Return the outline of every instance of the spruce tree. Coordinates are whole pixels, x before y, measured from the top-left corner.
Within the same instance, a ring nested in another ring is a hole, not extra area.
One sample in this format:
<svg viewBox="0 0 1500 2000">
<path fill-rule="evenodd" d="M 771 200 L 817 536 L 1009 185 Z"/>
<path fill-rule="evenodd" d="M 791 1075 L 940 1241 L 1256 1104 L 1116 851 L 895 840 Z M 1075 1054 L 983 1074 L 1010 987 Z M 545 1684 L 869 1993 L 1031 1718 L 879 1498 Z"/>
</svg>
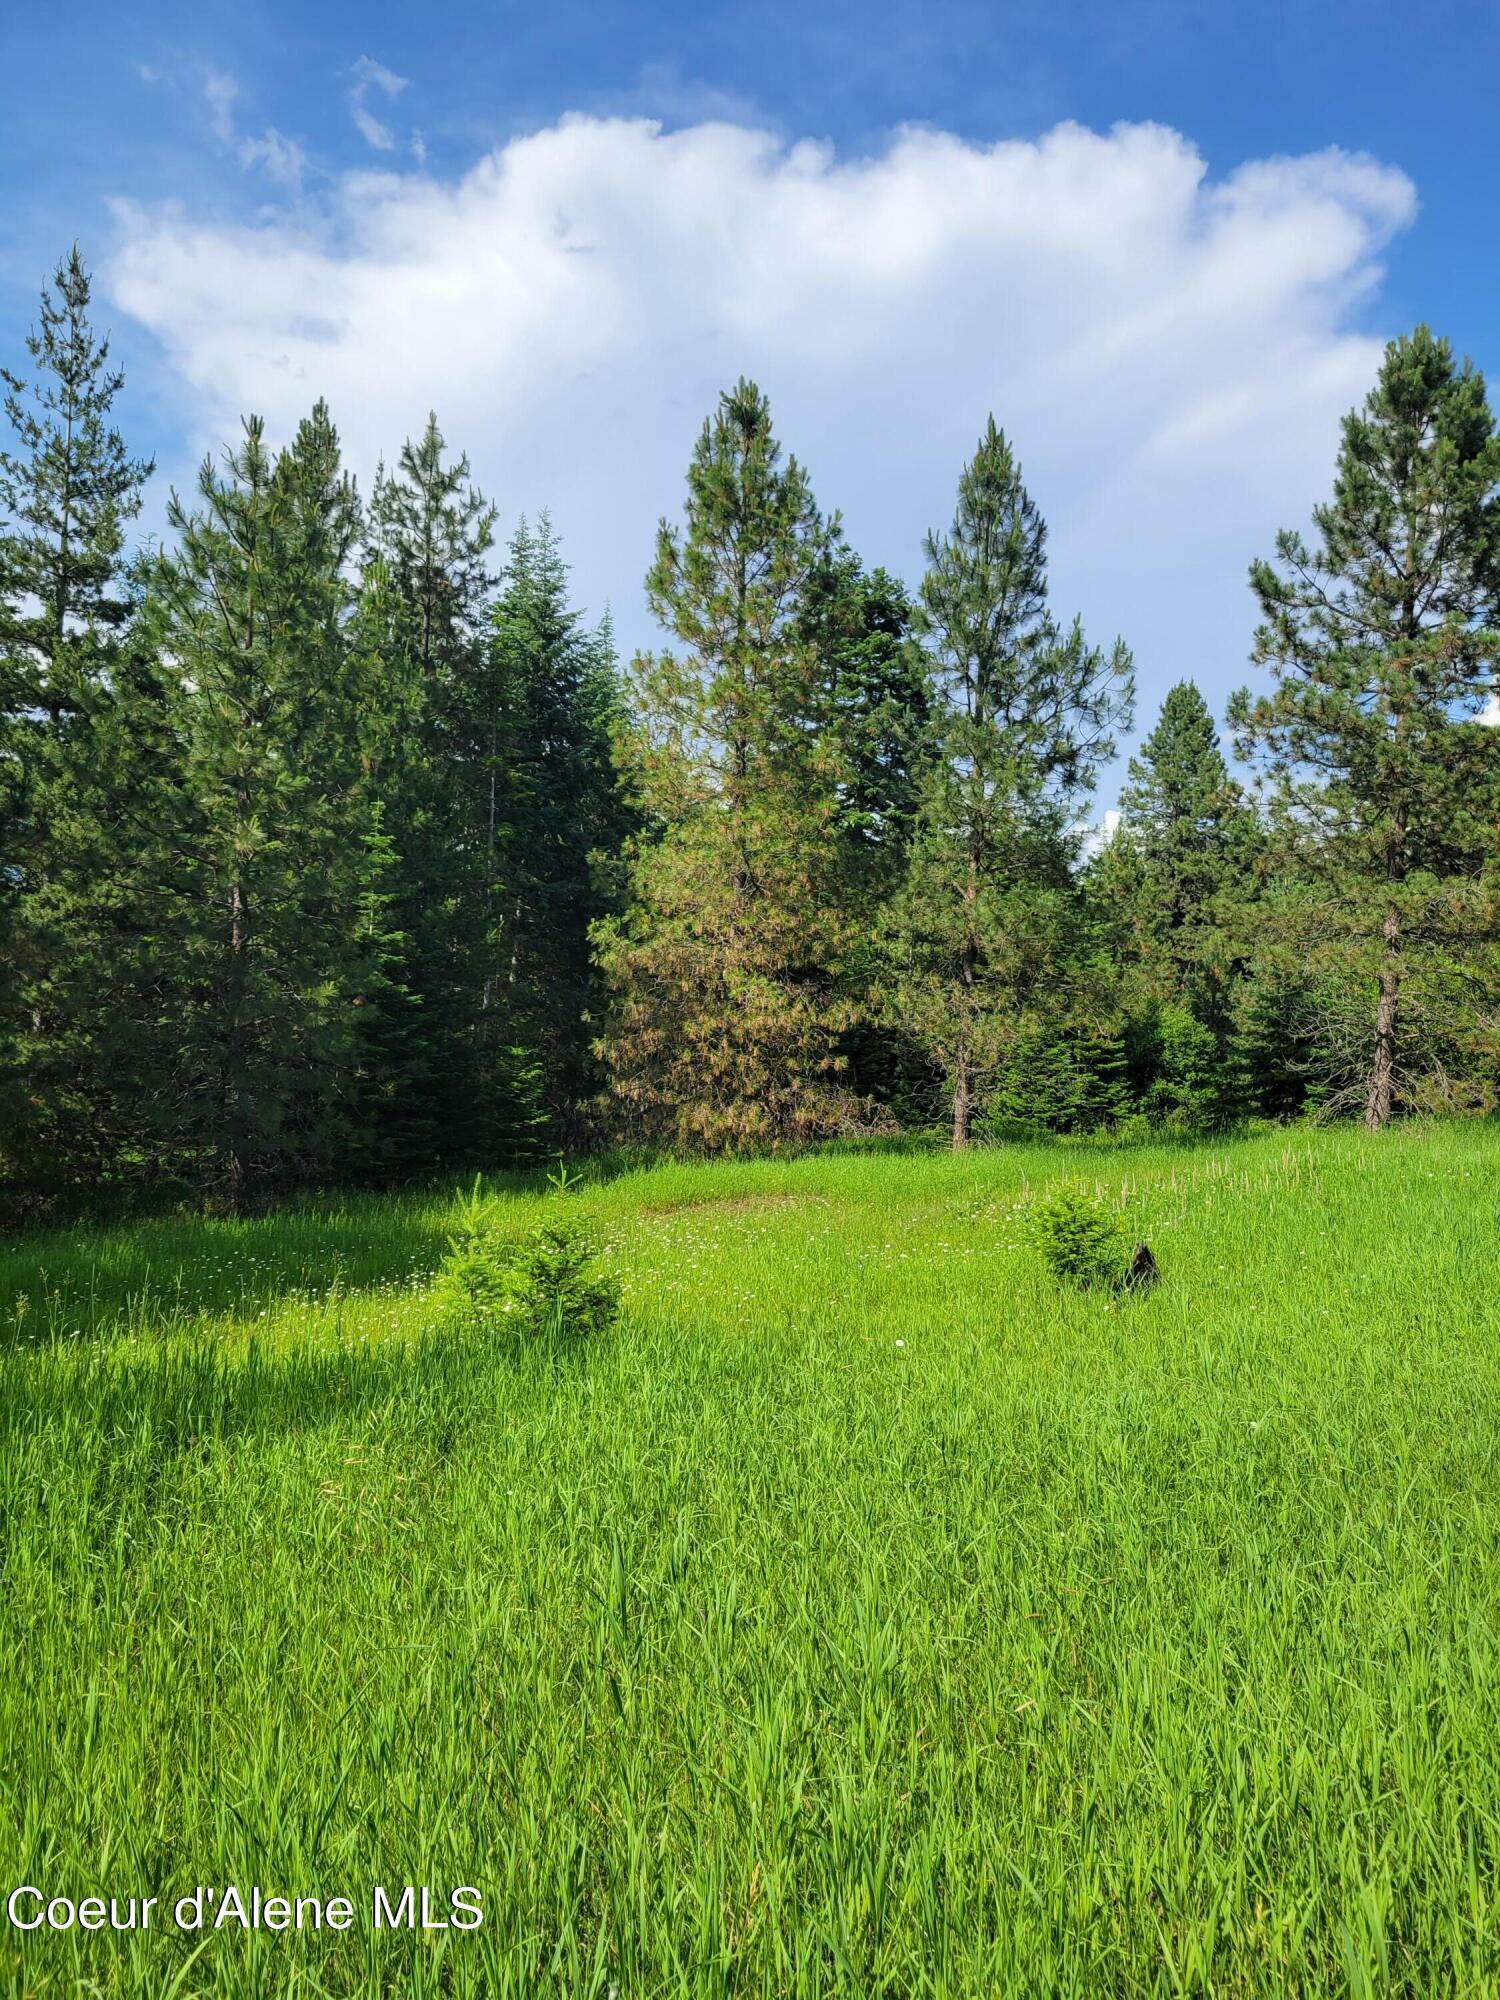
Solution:
<svg viewBox="0 0 1500 2000">
<path fill-rule="evenodd" d="M 1139 855 L 1150 890 L 1157 930 L 1184 985 L 1191 982 L 1202 962 L 1207 933 L 1214 929 L 1214 908 L 1219 897 L 1242 870 L 1254 822 L 1240 787 L 1231 779 L 1209 708 L 1194 683 L 1184 680 L 1167 693 L 1158 722 L 1128 764 L 1128 781 L 1120 794 L 1120 819 L 1116 837 Z"/>
<path fill-rule="evenodd" d="M 259 419 L 246 420 L 243 442 L 219 470 L 206 460 L 191 513 L 174 495 L 168 513 L 181 545 L 157 569 L 150 604 L 155 636 L 172 672 L 171 703 L 181 762 L 176 852 L 192 857 L 178 885 L 179 931 L 170 944 L 174 985 L 168 1096 L 171 1136 L 186 1166 L 216 1203 L 238 1212 L 280 1185 L 338 1171 L 348 1139 L 348 1108 L 359 1043 L 355 1003 L 367 968 L 360 932 L 369 819 L 361 783 L 361 737 L 368 720 L 363 688 L 349 670 L 347 561 L 360 530 L 356 497 L 339 467 L 336 437 L 321 404 L 279 461 L 272 460 Z"/>
<path fill-rule="evenodd" d="M 140 1055 L 131 1038 L 131 997 L 142 981 L 150 869 L 135 827 L 149 825 L 150 760 L 132 723 L 146 663 L 127 654 L 132 601 L 123 540 L 153 466 L 130 455 L 110 416 L 123 379 L 89 321 L 90 280 L 75 245 L 42 293 L 39 323 L 28 339 L 30 378 L 0 369 L 12 444 L 0 452 L 0 852 L 0 1150 L 15 1171 L 35 1180 L 104 1175 L 114 1166 Z"/>
<path fill-rule="evenodd" d="M 120 631 L 130 612 L 121 588 L 125 528 L 139 511 L 142 487 L 154 465 L 131 457 L 109 418 L 124 375 L 109 365 L 109 341 L 95 336 L 89 316 L 91 282 L 75 245 L 42 293 L 39 322 L 27 340 L 34 380 L 0 368 L 4 405 L 17 448 L 0 451 L 0 502 L 9 523 L 0 543 L 0 659 L 4 662 L 6 712 L 32 714 L 54 725 L 71 716 L 86 715 L 107 671 L 109 657 L 99 642 Z"/>
<path fill-rule="evenodd" d="M 599 1086 L 592 1050 L 601 995 L 589 927 L 608 912 L 601 861 L 621 844 L 627 824 L 610 750 L 620 702 L 609 626 L 588 630 L 569 602 L 567 567 L 546 514 L 533 530 L 523 518 L 509 545 L 503 588 L 493 610 L 492 643 L 500 688 L 489 868 L 496 890 L 496 921 L 489 944 L 494 984 L 491 1013 L 508 1024 L 510 1048 L 530 1051 L 539 1067 L 548 1120 L 557 1139 L 580 1137 L 581 1105 Z"/>
<path fill-rule="evenodd" d="M 1227 768 L 1209 709 L 1193 682 L 1181 682 L 1169 691 L 1154 729 L 1130 762 L 1118 830 L 1088 871 L 1091 898 L 1112 931 L 1121 972 L 1121 997 L 1130 1015 L 1134 1078 L 1149 1111 L 1169 1108 L 1183 1124 L 1198 1116 L 1216 1128 L 1232 1121 L 1232 1107 L 1247 1081 L 1237 1039 L 1239 1010 L 1245 998 L 1259 842 L 1259 823 Z M 1176 1019 L 1182 1009 L 1203 1033 L 1188 1032 Z M 1204 1071 L 1217 1067 L 1219 1077 L 1211 1089 L 1204 1081 Z M 1181 1072 L 1182 1089 L 1171 1082 Z"/>
<path fill-rule="evenodd" d="M 467 455 L 451 461 L 435 413 L 431 413 L 420 440 L 403 445 L 395 474 L 378 471 L 370 508 L 371 542 L 388 566 L 393 583 L 411 610 L 411 640 L 419 668 L 457 705 L 460 691 L 479 663 L 484 618 L 492 583 L 488 560 L 493 544 L 495 510 L 473 484 Z M 458 726 L 462 709 L 447 719 Z"/>
<path fill-rule="evenodd" d="M 411 1174 L 442 1165 L 490 1166 L 513 1125 L 511 1034 L 493 1018 L 497 957 L 490 947 L 499 916 L 493 862 L 498 824 L 498 754 L 503 694 L 487 632 L 495 511 L 474 485 L 467 456 L 451 457 L 434 415 L 420 438 L 405 444 L 393 473 L 381 469 L 371 499 L 367 556 L 379 561 L 389 596 L 380 608 L 395 679 L 413 678 L 419 692 L 413 736 L 392 774 L 384 826 L 399 859 L 399 886 L 390 914 L 405 943 L 402 987 L 421 1024 L 412 1032 L 409 1008 L 401 1037 L 402 1069 L 387 1078 L 388 1173 Z"/>
<path fill-rule="evenodd" d="M 350 1177 L 383 1185 L 435 1161 L 441 1150 L 432 1122 L 444 1054 L 426 1030 L 415 944 L 410 927 L 421 890 L 406 857 L 419 846 L 429 775 L 422 729 L 424 691 L 410 628 L 409 609 L 381 556 L 368 556 L 359 573 L 347 632 L 351 676 L 362 689 L 372 737 L 361 746 L 363 827 L 359 833 L 354 1004 L 359 1019 L 350 1090 Z"/>
<path fill-rule="evenodd" d="M 1262 614 L 1253 656 L 1276 677 L 1271 693 L 1237 695 L 1231 714 L 1245 753 L 1261 754 L 1276 777 L 1283 851 L 1316 888 L 1300 902 L 1304 970 L 1366 997 L 1363 1045 L 1351 1087 L 1370 1130 L 1382 1128 L 1402 1102 L 1419 1101 L 1433 1062 L 1423 1039 L 1452 1020 L 1443 992 L 1462 961 L 1495 937 L 1495 916 L 1481 878 L 1498 802 L 1495 733 L 1477 726 L 1500 652 L 1500 450 L 1482 376 L 1425 327 L 1388 345 L 1377 382 L 1362 407 L 1345 417 L 1332 501 L 1315 509 L 1316 544 L 1289 530 L 1278 537 L 1275 561 L 1254 563 L 1250 577 Z"/>
<path fill-rule="evenodd" d="M 925 1125 L 933 1120 L 937 1082 L 925 1053 L 898 1020 L 881 1018 L 879 924 L 882 907 L 899 885 L 907 866 L 931 754 L 932 689 L 927 659 L 913 632 L 914 608 L 904 585 L 881 568 L 867 573 L 855 552 L 841 544 L 833 546 L 808 579 L 800 621 L 802 634 L 817 654 L 825 690 L 826 720 L 837 773 L 837 815 L 832 833 L 838 847 L 837 875 L 832 883 L 849 941 L 838 979 L 854 1015 L 839 1044 L 852 1094 L 900 1125 Z"/>
<path fill-rule="evenodd" d="M 837 735 L 839 750 L 839 833 L 846 849 L 851 894 L 864 910 L 899 881 L 916 824 L 929 750 L 932 692 L 927 662 L 913 632 L 914 610 L 904 585 L 881 568 L 867 573 L 854 551 L 839 544 L 808 579 L 801 621 L 803 635 L 818 655 L 827 690 L 827 726 Z"/>
<path fill-rule="evenodd" d="M 679 649 L 635 661 L 621 759 L 645 821 L 627 849 L 625 910 L 595 928 L 600 959 L 615 998 L 601 1046 L 617 1117 L 635 1136 L 712 1149 L 775 1145 L 828 1133 L 847 1115 L 837 1040 L 851 1013 L 835 982 L 844 947 L 837 893 L 840 778 L 825 675 L 802 622 L 812 580 L 837 540 L 837 523 L 823 520 L 798 461 L 783 462 L 764 395 L 742 379 L 704 425 L 689 470 L 685 527 L 662 523 L 647 589 L 652 609 Z"/>
<path fill-rule="evenodd" d="M 1132 683 L 1130 655 L 1118 640 L 1109 652 L 1086 645 L 1079 624 L 1061 628 L 1047 603 L 1046 525 L 1025 487 L 1012 448 L 990 418 L 976 454 L 961 473 L 956 511 L 948 533 L 928 535 L 919 614 L 940 699 L 933 764 L 907 878 L 887 922 L 891 970 L 890 1005 L 923 1041 L 946 1078 L 955 1148 L 969 1143 L 979 1089 L 1032 1016 L 1058 1012 L 1069 998 L 1076 812 L 1100 760 L 1112 752 L 1114 726 L 1128 720 Z"/>
</svg>

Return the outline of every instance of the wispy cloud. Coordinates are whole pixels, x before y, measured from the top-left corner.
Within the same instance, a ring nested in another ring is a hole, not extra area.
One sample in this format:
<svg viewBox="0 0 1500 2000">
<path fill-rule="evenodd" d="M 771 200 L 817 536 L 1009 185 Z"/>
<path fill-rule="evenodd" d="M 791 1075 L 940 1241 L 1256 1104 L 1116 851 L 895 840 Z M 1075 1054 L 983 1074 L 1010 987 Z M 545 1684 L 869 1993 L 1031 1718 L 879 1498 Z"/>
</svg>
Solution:
<svg viewBox="0 0 1500 2000">
<path fill-rule="evenodd" d="M 307 157 L 301 146 L 270 126 L 257 136 L 239 133 L 234 110 L 240 93 L 237 80 L 226 72 L 209 70 L 203 83 L 203 96 L 209 110 L 210 129 L 216 141 L 234 156 L 243 170 L 258 169 L 278 185 L 293 191 L 299 189 L 308 164 Z"/>
<path fill-rule="evenodd" d="M 398 142 L 393 131 L 370 111 L 369 100 L 373 93 L 393 101 L 407 86 L 407 79 L 397 75 L 371 57 L 362 55 L 354 65 L 349 100 L 351 115 L 360 134 L 372 148 L 384 152 L 394 151 Z M 421 143 L 420 133 L 414 136 L 413 152 Z M 424 146 L 417 158 L 426 158 Z"/>
<path fill-rule="evenodd" d="M 203 96 L 209 108 L 210 128 L 214 136 L 221 144 L 231 148 L 235 145 L 234 106 L 239 94 L 239 86 L 236 80 L 226 73 L 210 69 L 203 84 Z"/>
</svg>

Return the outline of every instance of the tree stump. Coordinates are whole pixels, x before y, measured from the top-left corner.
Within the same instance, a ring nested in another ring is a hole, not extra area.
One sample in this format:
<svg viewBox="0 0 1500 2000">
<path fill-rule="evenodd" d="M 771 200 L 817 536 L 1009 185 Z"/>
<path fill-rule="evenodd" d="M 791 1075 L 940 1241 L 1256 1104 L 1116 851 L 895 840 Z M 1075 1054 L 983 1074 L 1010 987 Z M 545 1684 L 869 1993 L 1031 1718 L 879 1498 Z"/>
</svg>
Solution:
<svg viewBox="0 0 1500 2000">
<path fill-rule="evenodd" d="M 1160 1271 L 1152 1252 L 1144 1242 L 1136 1242 L 1125 1279 L 1127 1288 L 1136 1291 L 1147 1291 L 1160 1280 Z"/>
</svg>

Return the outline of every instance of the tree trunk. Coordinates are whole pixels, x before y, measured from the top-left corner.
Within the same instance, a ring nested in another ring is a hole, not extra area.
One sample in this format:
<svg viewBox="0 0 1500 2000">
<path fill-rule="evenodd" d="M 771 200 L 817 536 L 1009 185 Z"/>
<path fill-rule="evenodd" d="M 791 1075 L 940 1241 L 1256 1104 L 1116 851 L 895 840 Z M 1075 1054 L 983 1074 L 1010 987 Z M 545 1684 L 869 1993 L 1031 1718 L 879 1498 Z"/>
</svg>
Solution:
<svg viewBox="0 0 1500 2000">
<path fill-rule="evenodd" d="M 228 1085 L 225 1123 L 227 1148 L 225 1197 L 230 1214 L 239 1215 L 245 1212 L 247 1193 L 246 1146 L 243 1128 L 242 1025 L 244 988 L 244 960 L 247 938 L 247 912 L 242 883 L 236 878 L 230 890 L 231 1010 L 227 1041 Z"/>
<path fill-rule="evenodd" d="M 1382 1130 L 1389 1121 L 1393 1110 L 1397 1025 L 1400 980 L 1401 910 L 1393 894 L 1383 919 L 1381 930 L 1384 960 L 1380 975 L 1374 1041 L 1364 1123 L 1371 1132 Z M 1386 839 L 1385 878 L 1392 892 L 1405 880 L 1407 814 L 1403 803 L 1399 803 L 1391 815 Z M 1398 739 L 1402 732 L 1402 723 L 1398 720 Z"/>
<path fill-rule="evenodd" d="M 955 1150 L 964 1150 L 970 1144 L 974 1085 L 972 1056 L 968 1046 L 966 1042 L 958 1049 L 954 1069 L 953 1116 L 952 1145 Z"/>
<path fill-rule="evenodd" d="M 1400 943 L 1400 921 L 1398 912 L 1393 909 L 1387 912 L 1381 929 L 1388 962 L 1380 974 L 1373 1055 L 1364 1122 L 1368 1131 L 1379 1131 L 1390 1121 L 1393 1105 L 1396 1036 L 1399 989 L 1399 975 L 1395 962 Z"/>
<path fill-rule="evenodd" d="M 970 1142 L 974 1097 L 974 1065 L 971 1032 L 976 1015 L 974 996 L 979 957 L 974 914 L 978 902 L 979 846 L 977 834 L 970 828 L 968 870 L 963 892 L 965 932 L 959 967 L 961 1002 L 968 1025 L 959 1043 L 955 1061 L 952 1146 L 955 1151 L 967 1148 Z"/>
</svg>

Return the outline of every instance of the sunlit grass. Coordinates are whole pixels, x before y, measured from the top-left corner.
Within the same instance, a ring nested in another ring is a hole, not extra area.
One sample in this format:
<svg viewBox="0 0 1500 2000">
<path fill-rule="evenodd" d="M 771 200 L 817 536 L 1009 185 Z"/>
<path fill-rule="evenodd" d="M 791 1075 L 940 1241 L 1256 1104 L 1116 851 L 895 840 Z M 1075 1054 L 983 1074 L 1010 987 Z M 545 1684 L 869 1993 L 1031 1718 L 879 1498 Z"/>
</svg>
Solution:
<svg viewBox="0 0 1500 2000">
<path fill-rule="evenodd" d="M 285 1935 L 180 1934 L 0 1934 L 10 1992 L 212 1994 L 1490 1994 L 1500 1991 L 1500 1296 L 1495 1283 L 1500 1134 L 1475 1126 L 1271 1137 L 1194 1151 L 1027 1150 L 654 1168 L 555 1196 L 509 1190 L 496 1203 L 518 1231 L 558 1199 L 595 1220 L 626 1293 L 620 1330 L 576 1363 L 520 1362 L 438 1331 L 425 1296 L 454 1208 L 439 1196 L 16 1242 L 0 1253 L 0 1887 L 174 1898 L 199 1884 L 352 1897 L 354 1931 Z M 1094 1182 L 1156 1250 L 1166 1281 L 1146 1299 L 1065 1295 L 1046 1280 L 1021 1222 L 1029 1191 L 1057 1175 Z M 371 1932 L 373 1883 L 479 1887 L 486 1921 L 471 1934 Z"/>
</svg>

